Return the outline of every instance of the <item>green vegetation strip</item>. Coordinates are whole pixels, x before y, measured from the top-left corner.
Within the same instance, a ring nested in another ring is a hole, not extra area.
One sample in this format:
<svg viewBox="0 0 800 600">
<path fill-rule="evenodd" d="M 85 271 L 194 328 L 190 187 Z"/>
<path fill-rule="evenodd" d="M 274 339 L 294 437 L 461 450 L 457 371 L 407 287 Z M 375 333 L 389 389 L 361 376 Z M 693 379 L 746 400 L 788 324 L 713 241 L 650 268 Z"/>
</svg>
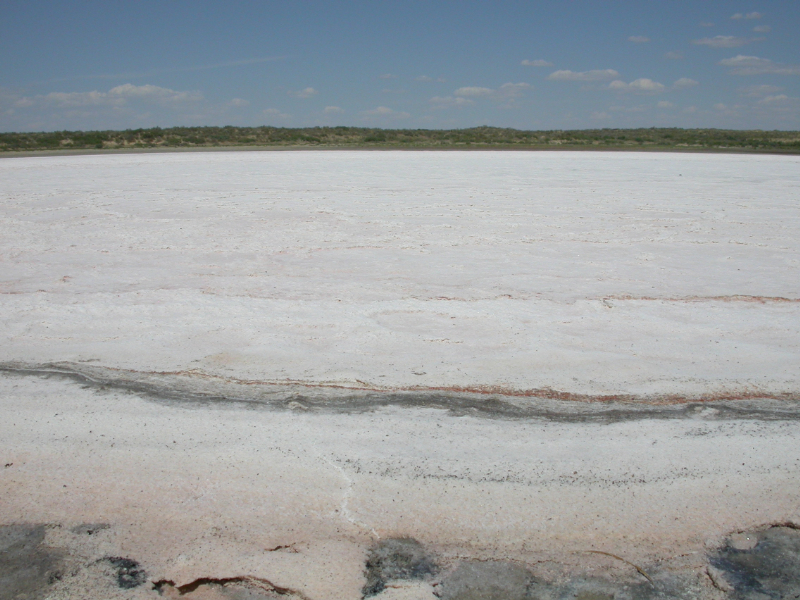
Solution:
<svg viewBox="0 0 800 600">
<path fill-rule="evenodd" d="M 189 127 L 157 128 L 116 131 L 70 131 L 19 133 L 0 133 L 0 152 L 51 150 L 222 147 L 311 147 L 406 148 L 582 148 L 653 149 L 745 151 L 800 153 L 800 131 L 780 131 L 658 128 L 640 129 L 612 129 L 533 131 L 488 127 L 450 130 L 386 129 L 343 127 L 281 128 L 276 127 Z"/>
</svg>

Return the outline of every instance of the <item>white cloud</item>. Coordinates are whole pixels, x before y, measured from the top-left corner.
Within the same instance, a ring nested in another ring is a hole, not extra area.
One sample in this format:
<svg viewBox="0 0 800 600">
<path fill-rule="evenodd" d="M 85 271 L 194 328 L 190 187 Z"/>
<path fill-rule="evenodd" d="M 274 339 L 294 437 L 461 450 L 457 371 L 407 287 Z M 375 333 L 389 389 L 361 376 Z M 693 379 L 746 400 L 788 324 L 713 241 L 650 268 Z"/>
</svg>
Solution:
<svg viewBox="0 0 800 600">
<path fill-rule="evenodd" d="M 754 40 L 732 36 L 725 36 L 719 35 L 712 38 L 704 38 L 692 41 L 693 44 L 698 45 L 704 45 L 715 48 L 726 48 L 739 47 L 747 44 Z"/>
<path fill-rule="evenodd" d="M 767 74 L 790 75 L 800 75 L 800 65 L 787 65 L 773 62 L 772 60 L 751 56 L 738 55 L 735 57 L 724 59 L 718 64 L 731 68 L 731 74 L 740 75 L 754 75 Z"/>
<path fill-rule="evenodd" d="M 312 87 L 308 87 L 304 89 L 297 91 L 292 91 L 286 92 L 292 96 L 301 99 L 305 99 L 310 98 L 318 94 L 318 90 L 317 90 Z"/>
<path fill-rule="evenodd" d="M 263 115 L 270 117 L 282 119 L 287 119 L 291 117 L 291 114 L 284 113 L 277 109 L 273 108 L 263 109 Z"/>
<path fill-rule="evenodd" d="M 684 58 L 684 57 L 683 53 L 674 51 L 672 51 L 665 53 L 664 57 L 670 59 L 675 60 L 679 60 Z"/>
<path fill-rule="evenodd" d="M 729 18 L 734 20 L 749 19 L 758 19 L 762 18 L 763 14 L 758 12 L 753 12 L 745 14 L 741 13 L 736 13 Z"/>
<path fill-rule="evenodd" d="M 620 76 L 618 72 L 612 69 L 607 69 L 603 70 L 593 70 L 581 72 L 576 72 L 569 70 L 559 70 L 552 73 L 547 77 L 549 80 L 564 81 L 580 81 L 585 82 L 598 81 L 602 81 L 616 78 Z"/>
<path fill-rule="evenodd" d="M 429 82 L 433 81 L 433 78 L 428 76 L 426 76 L 422 75 L 424 76 L 419 76 L 415 78 L 416 81 L 425 82 Z"/>
<path fill-rule="evenodd" d="M 677 79 L 673 85 L 673 89 L 686 89 L 698 85 L 699 83 L 698 81 L 688 78 L 683 78 Z"/>
<path fill-rule="evenodd" d="M 393 74 L 389 73 L 386 73 L 379 76 L 380 79 L 393 79 L 397 78 L 397 76 Z"/>
<path fill-rule="evenodd" d="M 785 94 L 778 95 L 773 95 L 765 97 L 758 102 L 761 104 L 771 104 L 782 103 L 787 102 L 790 98 Z"/>
<path fill-rule="evenodd" d="M 326 106 L 323 110 L 324 115 L 325 114 L 339 114 L 344 112 L 345 111 L 341 108 L 337 106 Z"/>
<path fill-rule="evenodd" d="M 495 100 L 506 100 L 513 104 L 514 100 L 522 96 L 525 90 L 532 89 L 531 85 L 523 82 L 517 83 L 509 82 L 501 85 L 498 89 L 494 89 L 483 87 L 462 87 L 454 91 L 454 96 L 465 98 L 463 97 L 481 98 L 479 97 L 491 98 Z"/>
<path fill-rule="evenodd" d="M 98 105 L 110 105 L 116 103 L 123 104 L 125 99 L 120 96 L 113 96 L 108 93 L 96 91 L 88 92 L 52 92 L 42 96 L 38 96 L 31 98 L 32 104 L 44 103 L 67 107 L 78 107 Z"/>
<path fill-rule="evenodd" d="M 665 109 L 674 108 L 675 106 L 674 104 L 668 101 L 660 101 L 657 103 L 657 107 L 660 108 Z"/>
<path fill-rule="evenodd" d="M 466 106 L 474 104 L 473 100 L 463 97 L 448 96 L 444 97 L 437 96 L 432 98 L 428 101 L 433 105 L 434 108 L 441 109 Z"/>
<path fill-rule="evenodd" d="M 553 66 L 553 63 L 542 59 L 536 59 L 532 60 L 526 59 L 521 61 L 521 65 L 525 66 L 540 67 L 549 67 Z"/>
<path fill-rule="evenodd" d="M 412 115 L 406 112 L 396 111 L 388 107 L 380 106 L 373 109 L 365 111 L 362 113 L 369 117 L 378 117 L 392 119 L 403 119 L 408 118 Z"/>
<path fill-rule="evenodd" d="M 250 105 L 250 102 L 244 99 L 238 98 L 232 98 L 227 104 L 232 107 L 239 108 L 245 107 Z"/>
<path fill-rule="evenodd" d="M 629 36 L 628 41 L 636 43 L 646 43 L 651 41 L 649 37 L 643 36 Z"/>
<path fill-rule="evenodd" d="M 662 84 L 646 78 L 641 78 L 629 83 L 627 83 L 621 80 L 612 81 L 608 86 L 608 88 L 615 91 L 641 93 L 649 94 L 660 93 L 666 90 L 666 86 Z"/>
<path fill-rule="evenodd" d="M 21 98 L 14 104 L 18 107 L 44 106 L 44 105 L 75 108 L 80 107 L 121 107 L 131 102 L 136 103 L 164 105 L 181 105 L 203 101 L 203 94 L 197 91 L 179 91 L 152 85 L 137 86 L 130 84 L 124 84 L 113 88 L 106 92 L 95 91 L 83 92 L 52 92 L 47 94 Z"/>
<path fill-rule="evenodd" d="M 481 87 L 462 87 L 455 90 L 454 94 L 457 96 L 468 96 L 472 97 L 487 96 L 494 94 L 494 90 L 489 88 Z"/>
<path fill-rule="evenodd" d="M 131 84 L 124 84 L 111 89 L 108 94 L 126 98 L 135 98 L 171 102 L 191 102 L 202 100 L 203 96 L 200 92 L 192 91 L 177 91 L 167 88 L 151 85 L 136 86 Z"/>
<path fill-rule="evenodd" d="M 783 88 L 772 85 L 762 84 L 764 85 L 758 85 L 748 86 L 740 89 L 740 93 L 745 96 L 752 97 L 762 97 L 775 94 L 783 90 Z"/>
<path fill-rule="evenodd" d="M 753 31 L 759 33 L 767 33 L 771 31 L 771 27 L 767 25 L 762 25 L 754 27 Z"/>
</svg>

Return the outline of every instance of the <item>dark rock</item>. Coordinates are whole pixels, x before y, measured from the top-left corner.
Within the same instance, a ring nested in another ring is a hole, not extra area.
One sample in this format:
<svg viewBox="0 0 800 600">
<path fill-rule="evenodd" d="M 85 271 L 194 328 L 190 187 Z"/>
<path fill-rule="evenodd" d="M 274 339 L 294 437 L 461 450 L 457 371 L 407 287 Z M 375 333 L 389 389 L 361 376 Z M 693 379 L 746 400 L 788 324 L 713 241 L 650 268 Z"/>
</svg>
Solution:
<svg viewBox="0 0 800 600">
<path fill-rule="evenodd" d="M 118 586 L 123 589 L 131 589 L 139 586 L 145 583 L 147 578 L 146 572 L 139 563 L 129 558 L 115 557 L 109 557 L 106 559 L 115 569 Z"/>
</svg>

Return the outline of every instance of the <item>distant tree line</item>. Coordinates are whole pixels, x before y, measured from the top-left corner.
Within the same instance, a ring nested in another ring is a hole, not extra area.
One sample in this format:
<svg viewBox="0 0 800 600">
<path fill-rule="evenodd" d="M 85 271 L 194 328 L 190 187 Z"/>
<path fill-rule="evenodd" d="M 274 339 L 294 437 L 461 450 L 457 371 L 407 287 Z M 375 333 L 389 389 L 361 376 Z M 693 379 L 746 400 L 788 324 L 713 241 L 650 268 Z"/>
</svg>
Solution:
<svg viewBox="0 0 800 600">
<path fill-rule="evenodd" d="M 225 126 L 221 127 L 181 127 L 140 129 L 119 131 L 66 131 L 23 133 L 0 133 L 0 151 L 17 151 L 79 149 L 172 148 L 241 146 L 278 147 L 384 147 L 407 148 L 542 148 L 567 147 L 681 149 L 708 149 L 800 153 L 800 131 L 782 131 L 658 128 L 530 131 L 486 126 L 451 130 L 360 128 L 346 126 L 298 128 Z"/>
</svg>

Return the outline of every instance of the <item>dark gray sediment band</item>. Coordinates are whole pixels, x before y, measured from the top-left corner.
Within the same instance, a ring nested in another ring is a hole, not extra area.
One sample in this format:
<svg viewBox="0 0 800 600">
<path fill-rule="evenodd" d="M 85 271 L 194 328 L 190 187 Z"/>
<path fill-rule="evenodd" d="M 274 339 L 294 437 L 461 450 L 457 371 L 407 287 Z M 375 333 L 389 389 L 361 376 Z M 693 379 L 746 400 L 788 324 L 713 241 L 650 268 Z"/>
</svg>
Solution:
<svg viewBox="0 0 800 600">
<path fill-rule="evenodd" d="M 551 390 L 538 391 L 534 394 L 510 394 L 439 389 L 376 390 L 296 383 L 280 383 L 226 378 L 197 371 L 175 372 L 153 372 L 122 369 L 68 362 L 34 364 L 18 362 L 0 363 L 0 372 L 12 376 L 28 376 L 69 380 L 96 391 L 116 391 L 132 393 L 153 401 L 197 408 L 236 407 L 242 408 L 342 413 L 360 413 L 387 407 L 447 410 L 451 415 L 499 419 L 540 419 L 561 422 L 593 422 L 610 423 L 629 420 L 694 418 L 699 415 L 721 419 L 800 420 L 800 393 L 783 393 L 778 395 L 736 394 L 691 397 L 667 396 L 599 396 L 577 395 Z"/>
</svg>

